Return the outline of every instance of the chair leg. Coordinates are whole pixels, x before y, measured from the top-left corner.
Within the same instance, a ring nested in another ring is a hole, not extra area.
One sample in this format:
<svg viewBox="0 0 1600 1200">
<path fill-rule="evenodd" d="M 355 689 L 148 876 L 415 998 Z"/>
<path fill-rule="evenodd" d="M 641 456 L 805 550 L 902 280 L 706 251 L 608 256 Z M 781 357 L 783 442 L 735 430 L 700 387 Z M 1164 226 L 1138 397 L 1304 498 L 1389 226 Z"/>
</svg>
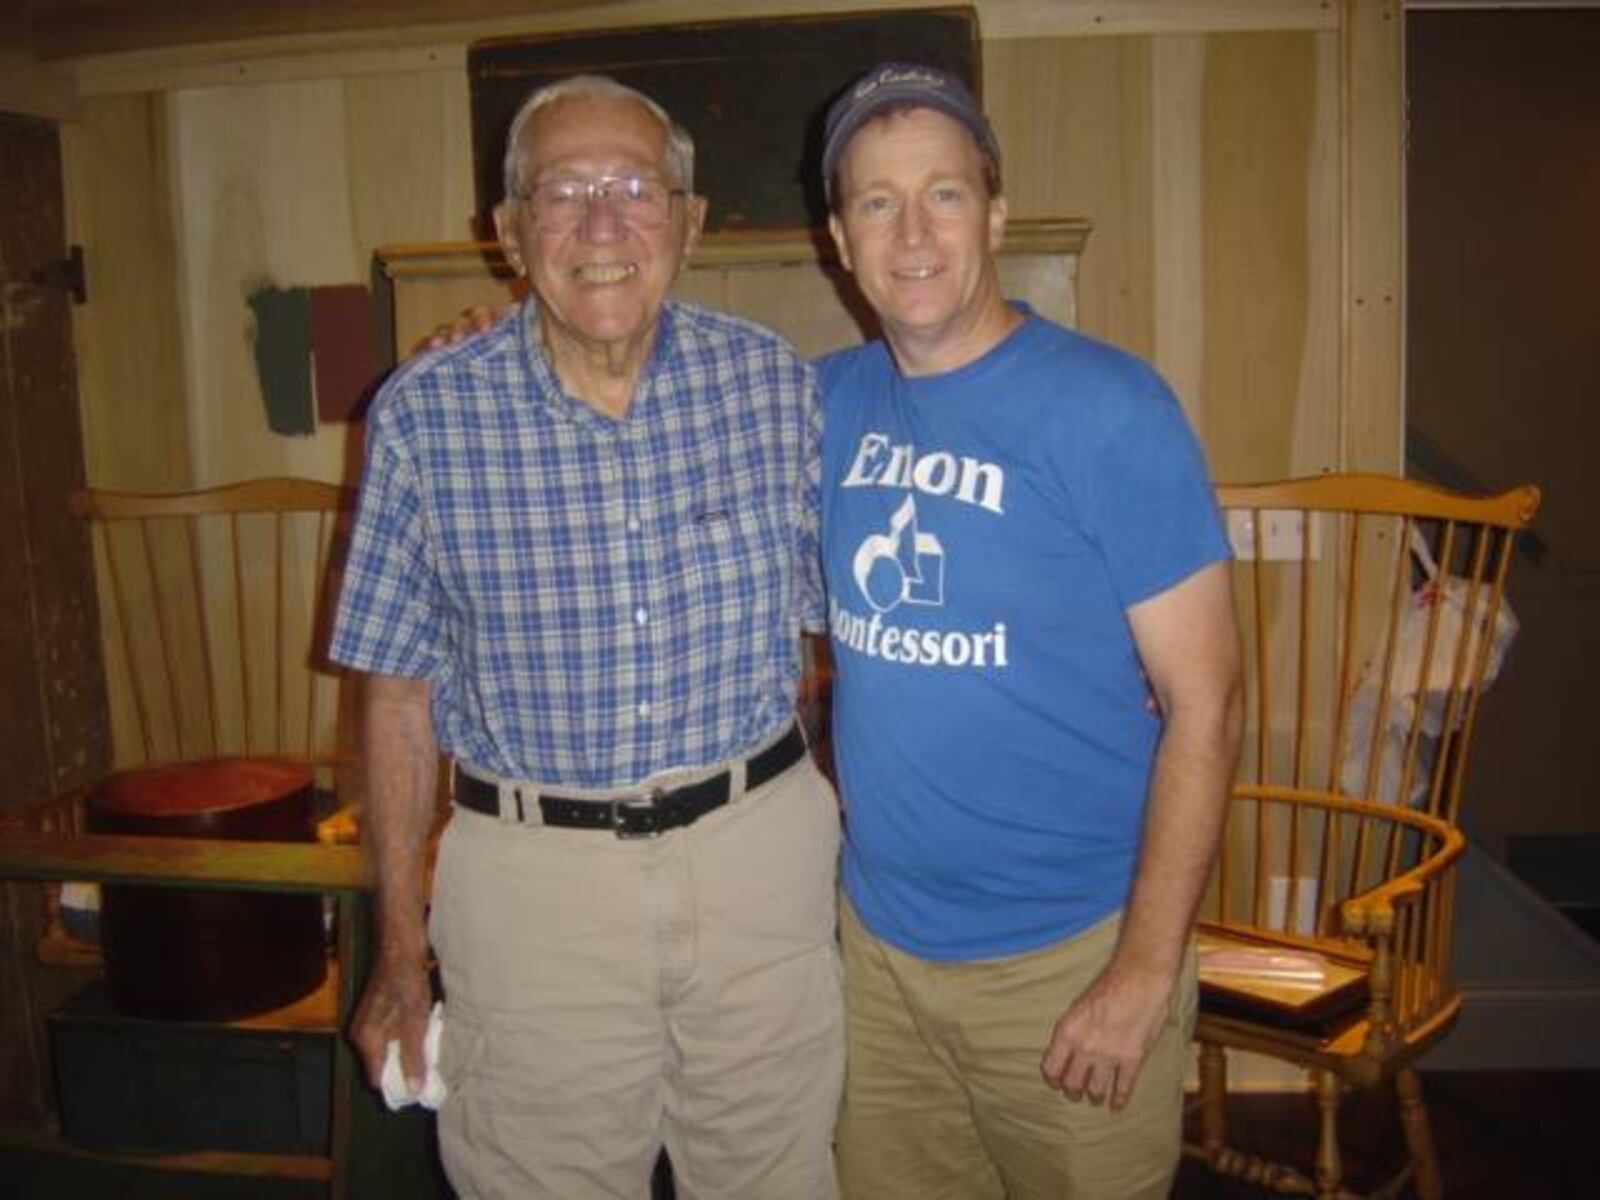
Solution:
<svg viewBox="0 0 1600 1200">
<path fill-rule="evenodd" d="M 1441 1173 L 1428 1115 L 1423 1099 L 1420 1080 L 1414 1069 L 1408 1066 L 1398 1070 L 1395 1084 L 1399 1095 L 1401 1120 L 1410 1156 L 1414 1166 L 1414 1183 L 1419 1200 L 1438 1200 L 1443 1194 Z"/>
<path fill-rule="evenodd" d="M 1208 1161 L 1213 1160 L 1226 1144 L 1226 1110 L 1227 1090 L 1226 1075 L 1227 1067 L 1225 1050 L 1215 1043 L 1201 1042 L 1199 1049 L 1198 1068 L 1201 1109 L 1201 1145 Z"/>
<path fill-rule="evenodd" d="M 1342 1171 L 1338 1141 L 1337 1117 L 1340 1098 L 1340 1081 L 1335 1072 L 1321 1069 L 1315 1073 L 1315 1100 L 1319 1115 L 1319 1138 L 1315 1172 L 1317 1200 L 1335 1200 L 1340 1194 Z"/>
</svg>

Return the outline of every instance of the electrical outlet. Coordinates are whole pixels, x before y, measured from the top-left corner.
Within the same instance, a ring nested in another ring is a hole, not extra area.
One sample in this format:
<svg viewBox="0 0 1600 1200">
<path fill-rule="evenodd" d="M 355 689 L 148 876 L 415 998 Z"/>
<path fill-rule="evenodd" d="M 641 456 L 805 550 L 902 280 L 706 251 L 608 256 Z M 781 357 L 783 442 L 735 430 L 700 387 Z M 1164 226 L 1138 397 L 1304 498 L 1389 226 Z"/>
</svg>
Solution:
<svg viewBox="0 0 1600 1200">
<path fill-rule="evenodd" d="M 1291 890 L 1289 877 L 1284 875 L 1271 875 L 1268 880 L 1266 925 L 1273 929 L 1309 936 L 1316 935 L 1318 894 L 1317 879 L 1309 876 L 1299 876 L 1293 890 L 1294 910 L 1292 927 L 1288 921 L 1288 906 Z"/>
<path fill-rule="evenodd" d="M 1301 510 L 1271 509 L 1238 509 L 1227 512 L 1228 533 L 1235 559 L 1248 562 L 1257 558 L 1259 522 L 1259 556 L 1265 561 L 1300 561 L 1305 555 L 1307 514 Z M 1311 529 L 1311 558 L 1318 557 L 1317 530 L 1314 522 Z"/>
</svg>

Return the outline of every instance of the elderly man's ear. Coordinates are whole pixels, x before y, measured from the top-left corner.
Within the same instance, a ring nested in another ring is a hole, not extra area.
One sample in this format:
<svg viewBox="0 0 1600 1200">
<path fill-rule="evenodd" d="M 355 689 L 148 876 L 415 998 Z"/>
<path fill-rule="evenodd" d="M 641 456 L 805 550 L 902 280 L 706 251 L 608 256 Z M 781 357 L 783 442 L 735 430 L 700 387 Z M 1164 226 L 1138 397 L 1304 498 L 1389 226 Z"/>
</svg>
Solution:
<svg viewBox="0 0 1600 1200">
<path fill-rule="evenodd" d="M 708 209 L 707 197 L 691 192 L 685 199 L 687 225 L 683 259 L 685 266 L 701 240 Z"/>
</svg>

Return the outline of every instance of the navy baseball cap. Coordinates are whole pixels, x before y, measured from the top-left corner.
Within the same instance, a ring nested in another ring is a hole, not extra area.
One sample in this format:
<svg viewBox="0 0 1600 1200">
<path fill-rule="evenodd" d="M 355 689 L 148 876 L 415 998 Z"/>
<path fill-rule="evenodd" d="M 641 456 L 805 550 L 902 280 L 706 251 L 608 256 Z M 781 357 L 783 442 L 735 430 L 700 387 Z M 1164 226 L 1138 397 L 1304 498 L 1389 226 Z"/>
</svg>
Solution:
<svg viewBox="0 0 1600 1200">
<path fill-rule="evenodd" d="M 831 203 L 833 179 L 847 144 L 857 131 L 872 118 L 897 107 L 926 107 L 938 110 L 962 124 L 996 163 L 1000 160 L 1000 146 L 976 99 L 960 79 L 940 69 L 916 63 L 891 61 L 878 64 L 852 83 L 830 106 L 825 119 L 822 167 L 825 190 Z"/>
</svg>

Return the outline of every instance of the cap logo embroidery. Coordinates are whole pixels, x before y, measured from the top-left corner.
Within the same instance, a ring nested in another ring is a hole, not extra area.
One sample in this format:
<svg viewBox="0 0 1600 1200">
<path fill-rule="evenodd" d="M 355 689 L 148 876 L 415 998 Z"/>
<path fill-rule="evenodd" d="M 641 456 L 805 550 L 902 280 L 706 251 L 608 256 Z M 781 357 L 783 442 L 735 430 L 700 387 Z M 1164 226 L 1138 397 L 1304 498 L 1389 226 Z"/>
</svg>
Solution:
<svg viewBox="0 0 1600 1200">
<path fill-rule="evenodd" d="M 946 86 L 946 81 L 941 77 L 931 72 L 915 68 L 901 69 L 886 67 L 874 76 L 870 76 L 860 81 L 854 90 L 853 99 L 860 100 L 870 95 L 881 87 L 904 83 L 917 83 L 940 89 Z"/>
</svg>

